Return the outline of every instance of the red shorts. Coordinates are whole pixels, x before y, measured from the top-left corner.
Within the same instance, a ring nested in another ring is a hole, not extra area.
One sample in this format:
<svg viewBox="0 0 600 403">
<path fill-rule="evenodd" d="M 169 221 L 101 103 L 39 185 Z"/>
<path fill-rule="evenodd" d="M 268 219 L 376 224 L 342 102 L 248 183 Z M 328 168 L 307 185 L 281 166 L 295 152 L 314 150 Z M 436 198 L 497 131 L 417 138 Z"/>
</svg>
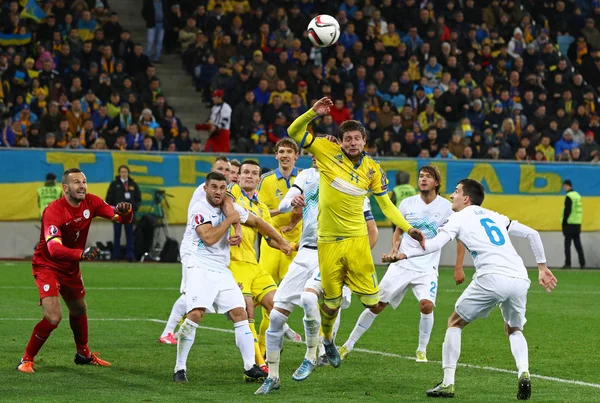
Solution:
<svg viewBox="0 0 600 403">
<path fill-rule="evenodd" d="M 70 301 L 82 298 L 85 296 L 85 291 L 81 273 L 79 270 L 72 274 L 65 274 L 52 269 L 40 267 L 36 267 L 33 273 L 40 296 L 40 300 L 46 297 L 57 296 L 61 295 L 65 301 Z"/>
<path fill-rule="evenodd" d="M 206 143 L 205 150 L 207 152 L 229 152 L 230 148 L 230 131 L 223 129 L 217 129 L 217 132 L 209 137 Z"/>
</svg>

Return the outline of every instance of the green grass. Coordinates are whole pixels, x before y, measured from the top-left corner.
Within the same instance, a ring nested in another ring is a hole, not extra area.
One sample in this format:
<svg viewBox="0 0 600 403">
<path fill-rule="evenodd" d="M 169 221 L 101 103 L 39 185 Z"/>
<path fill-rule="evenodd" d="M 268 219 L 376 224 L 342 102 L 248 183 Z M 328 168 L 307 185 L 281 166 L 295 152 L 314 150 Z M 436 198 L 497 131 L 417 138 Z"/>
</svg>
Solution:
<svg viewBox="0 0 600 403">
<path fill-rule="evenodd" d="M 179 265 L 85 264 L 83 269 L 90 320 L 90 347 L 112 363 L 112 368 L 80 367 L 73 365 L 74 346 L 67 315 L 36 358 L 37 372 L 32 375 L 18 373 L 15 368 L 36 322 L 41 316 L 30 265 L 20 263 L 0 263 L 0 338 L 3 342 L 0 352 L 0 402 L 52 401 L 73 402 L 107 401 L 111 402 L 226 401 L 347 402 L 426 401 L 424 391 L 441 380 L 442 372 L 440 362 L 419 364 L 399 356 L 414 356 L 418 337 L 418 304 L 410 292 L 397 311 L 385 310 L 356 347 L 398 355 L 397 357 L 354 351 L 339 369 L 320 368 L 304 383 L 295 383 L 290 376 L 303 358 L 304 346 L 286 342 L 281 364 L 282 390 L 273 396 L 252 396 L 258 385 L 242 383 L 241 359 L 232 334 L 205 329 L 198 331 L 188 364 L 189 384 L 181 385 L 171 382 L 176 348 L 156 342 L 164 324 L 142 319 L 166 319 L 178 294 L 181 270 Z M 559 282 L 558 290 L 548 296 L 538 284 L 533 270 L 525 331 L 529 345 L 531 373 L 600 385 L 597 347 L 600 343 L 600 271 L 556 271 Z M 514 363 L 499 312 L 495 310 L 489 318 L 470 325 L 463 331 L 461 363 L 514 371 Z M 475 368 L 460 367 L 457 372 L 457 399 L 466 402 L 504 402 L 516 400 L 516 375 Z M 440 361 L 446 321 L 460 292 L 466 285 L 455 287 L 450 270 L 442 270 L 433 332 L 428 351 L 428 359 Z M 533 400 L 548 402 L 600 402 L 600 388 L 533 378 Z M 362 309 L 356 298 L 352 306 L 343 312 L 338 342 L 343 344 Z M 213 328 L 233 329 L 223 316 L 205 317 L 203 325 Z M 291 315 L 290 326 L 303 333 L 301 309 Z M 97 320 L 98 319 L 141 319 L 132 321 Z M 473 271 L 466 271 L 469 280 Z"/>
</svg>

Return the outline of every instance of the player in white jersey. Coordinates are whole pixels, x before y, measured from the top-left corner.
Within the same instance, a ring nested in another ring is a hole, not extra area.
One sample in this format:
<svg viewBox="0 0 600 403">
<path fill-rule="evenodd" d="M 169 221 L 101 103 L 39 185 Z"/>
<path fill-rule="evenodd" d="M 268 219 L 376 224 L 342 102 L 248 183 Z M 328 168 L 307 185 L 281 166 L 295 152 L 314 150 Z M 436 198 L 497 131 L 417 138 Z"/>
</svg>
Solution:
<svg viewBox="0 0 600 403">
<path fill-rule="evenodd" d="M 301 171 L 293 185 L 279 205 L 279 211 L 288 212 L 295 208 L 302 208 L 303 231 L 299 244 L 299 252 L 292 262 L 274 297 L 274 308 L 270 314 L 270 324 L 266 334 L 266 356 L 269 367 L 269 376 L 255 394 L 267 394 L 274 390 L 280 389 L 279 371 L 280 355 L 284 333 L 284 327 L 290 314 L 296 306 L 302 306 L 305 312 L 304 321 L 307 349 L 303 365 L 293 374 L 292 379 L 299 381 L 306 379 L 315 368 L 317 360 L 317 347 L 319 343 L 320 317 L 318 300 L 323 294 L 318 263 L 317 242 L 318 219 L 319 173 L 313 158 L 313 168 Z M 367 224 L 372 247 L 376 243 L 378 234 L 370 209 L 369 198 L 365 198 Z M 344 286 L 342 309 L 350 305 L 351 291 Z M 339 320 L 337 320 L 335 329 L 334 334 L 339 326 Z M 301 374 L 297 373 L 305 366 Z"/>
<path fill-rule="evenodd" d="M 426 241 L 425 250 L 417 248 L 390 256 L 385 256 L 385 260 L 390 261 L 413 258 L 438 251 L 447 243 L 456 238 L 460 239 L 473 258 L 476 271 L 472 281 L 456 302 L 454 311 L 449 319 L 442 351 L 443 381 L 426 394 L 431 397 L 453 397 L 455 393 L 454 382 L 456 367 L 460 355 L 462 329 L 475 319 L 487 317 L 495 306 L 499 305 L 505 324 L 505 328 L 518 371 L 518 388 L 517 397 L 520 401 L 529 399 L 531 394 L 531 385 L 529 372 L 528 347 L 522 331 L 526 321 L 525 317 L 527 293 L 530 283 L 527 271 L 521 258 L 517 253 L 510 240 L 509 235 L 528 239 L 539 269 L 539 283 L 550 293 L 556 286 L 557 280 L 547 266 L 544 249 L 538 232 L 526 226 L 493 211 L 480 207 L 484 199 L 484 187 L 478 182 L 471 179 L 462 179 L 458 184 L 452 196 L 452 208 L 455 212 L 440 229 L 436 237 Z"/>
<path fill-rule="evenodd" d="M 185 284 L 186 264 L 187 258 L 192 254 L 192 241 L 193 231 L 187 226 L 180 246 L 180 257 L 182 265 L 182 279 L 180 289 L 181 295 L 175 302 L 173 306 L 164 330 L 159 338 L 159 342 L 165 344 L 176 344 L 177 340 L 175 336 L 175 328 L 181 321 L 186 312 L 185 293 Z M 223 174 L 228 180 L 231 173 L 232 167 L 227 156 L 218 156 L 213 164 L 210 172 L 218 172 Z M 188 208 L 187 217 L 189 217 L 194 204 L 206 198 L 205 183 L 203 183 L 196 188 L 189 203 Z M 226 215 L 232 210 L 232 201 L 226 200 L 226 204 L 223 209 Z"/>
<path fill-rule="evenodd" d="M 434 322 L 433 309 L 435 305 L 438 285 L 438 268 L 440 261 L 441 251 L 414 260 L 397 262 L 390 265 L 379 285 L 381 297 L 378 306 L 364 309 L 346 343 L 340 349 L 340 357 L 344 360 L 352 350 L 355 344 L 370 327 L 380 312 L 389 305 L 394 309 L 398 307 L 407 292 L 410 288 L 420 304 L 419 342 L 416 354 L 418 362 L 427 362 L 426 352 Z M 401 213 L 413 227 L 422 231 L 426 238 L 431 239 L 437 235 L 437 230 L 452 213 L 451 203 L 439 194 L 442 179 L 438 168 L 430 164 L 419 169 L 418 184 L 420 194 L 404 199 L 401 203 L 399 208 Z M 420 245 L 411 237 L 401 237 L 401 230 L 396 228 L 393 238 L 393 244 L 391 254 L 398 252 L 404 252 Z M 454 276 L 457 284 L 464 282 L 464 273 L 462 267 L 465 251 L 463 245 L 458 241 L 457 248 L 457 256 Z"/>
<path fill-rule="evenodd" d="M 221 208 L 227 192 L 227 182 L 225 176 L 216 172 L 212 172 L 207 175 L 205 188 L 206 197 L 192 206 L 187 225 L 193 232 L 191 253 L 186 262 L 186 292 L 185 296 L 187 316 L 180 329 L 177 346 L 177 356 L 173 380 L 179 382 L 187 382 L 186 365 L 189 352 L 194 342 L 196 330 L 206 311 L 226 314 L 234 324 L 236 343 L 241 352 L 244 363 L 244 375 L 246 379 L 261 379 L 267 376 L 256 364 L 254 358 L 254 340 L 249 325 L 243 294 L 229 269 L 230 259 L 230 245 L 239 245 L 242 236 L 236 235 L 229 237 L 229 232 L 232 225 L 239 223 L 256 228 L 262 233 L 275 241 L 284 252 L 291 253 L 291 246 L 267 223 L 236 204 L 233 204 L 234 210 L 227 218 Z"/>
</svg>

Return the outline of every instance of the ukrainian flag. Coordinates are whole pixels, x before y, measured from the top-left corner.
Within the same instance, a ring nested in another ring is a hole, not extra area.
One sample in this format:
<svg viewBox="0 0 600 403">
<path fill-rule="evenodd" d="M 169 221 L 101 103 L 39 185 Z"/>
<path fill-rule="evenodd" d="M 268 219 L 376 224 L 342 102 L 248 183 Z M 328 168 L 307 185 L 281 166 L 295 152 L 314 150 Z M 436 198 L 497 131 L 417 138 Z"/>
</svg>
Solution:
<svg viewBox="0 0 600 403">
<path fill-rule="evenodd" d="M 19 4 L 24 7 L 20 15 L 20 18 L 28 18 L 33 20 L 39 23 L 48 16 L 45 13 L 40 7 L 35 0 L 21 0 Z"/>
<path fill-rule="evenodd" d="M 32 39 L 32 33 L 27 33 L 25 34 L 0 34 L 0 46 L 17 46 L 26 45 L 30 43 Z"/>
</svg>

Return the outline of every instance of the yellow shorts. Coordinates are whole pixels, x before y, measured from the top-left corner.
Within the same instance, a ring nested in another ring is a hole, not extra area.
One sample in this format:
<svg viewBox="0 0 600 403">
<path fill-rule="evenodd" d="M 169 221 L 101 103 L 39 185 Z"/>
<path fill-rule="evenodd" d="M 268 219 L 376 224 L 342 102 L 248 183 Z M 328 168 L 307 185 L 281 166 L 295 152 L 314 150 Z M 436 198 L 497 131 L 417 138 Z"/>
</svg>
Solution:
<svg viewBox="0 0 600 403">
<path fill-rule="evenodd" d="M 375 306 L 379 301 L 379 292 L 377 276 L 371 253 L 368 235 L 363 237 L 347 238 L 336 241 L 318 241 L 318 254 L 322 285 L 324 290 L 324 302 L 329 307 L 335 309 L 341 305 L 342 297 L 342 287 L 346 284 L 359 298 L 365 306 Z"/>
<path fill-rule="evenodd" d="M 263 237 L 260 249 L 260 265 L 265 271 L 271 275 L 276 284 L 279 284 L 283 278 L 287 273 L 289 267 L 297 252 L 293 252 L 290 256 L 285 255 L 284 253 L 277 249 L 270 247 Z"/>
<path fill-rule="evenodd" d="M 245 297 L 253 297 L 255 304 L 260 304 L 262 298 L 270 292 L 276 290 L 277 287 L 271 276 L 267 273 L 258 265 L 253 263 L 236 261 L 230 261 L 230 268 L 235 280 L 240 287 Z"/>
</svg>

